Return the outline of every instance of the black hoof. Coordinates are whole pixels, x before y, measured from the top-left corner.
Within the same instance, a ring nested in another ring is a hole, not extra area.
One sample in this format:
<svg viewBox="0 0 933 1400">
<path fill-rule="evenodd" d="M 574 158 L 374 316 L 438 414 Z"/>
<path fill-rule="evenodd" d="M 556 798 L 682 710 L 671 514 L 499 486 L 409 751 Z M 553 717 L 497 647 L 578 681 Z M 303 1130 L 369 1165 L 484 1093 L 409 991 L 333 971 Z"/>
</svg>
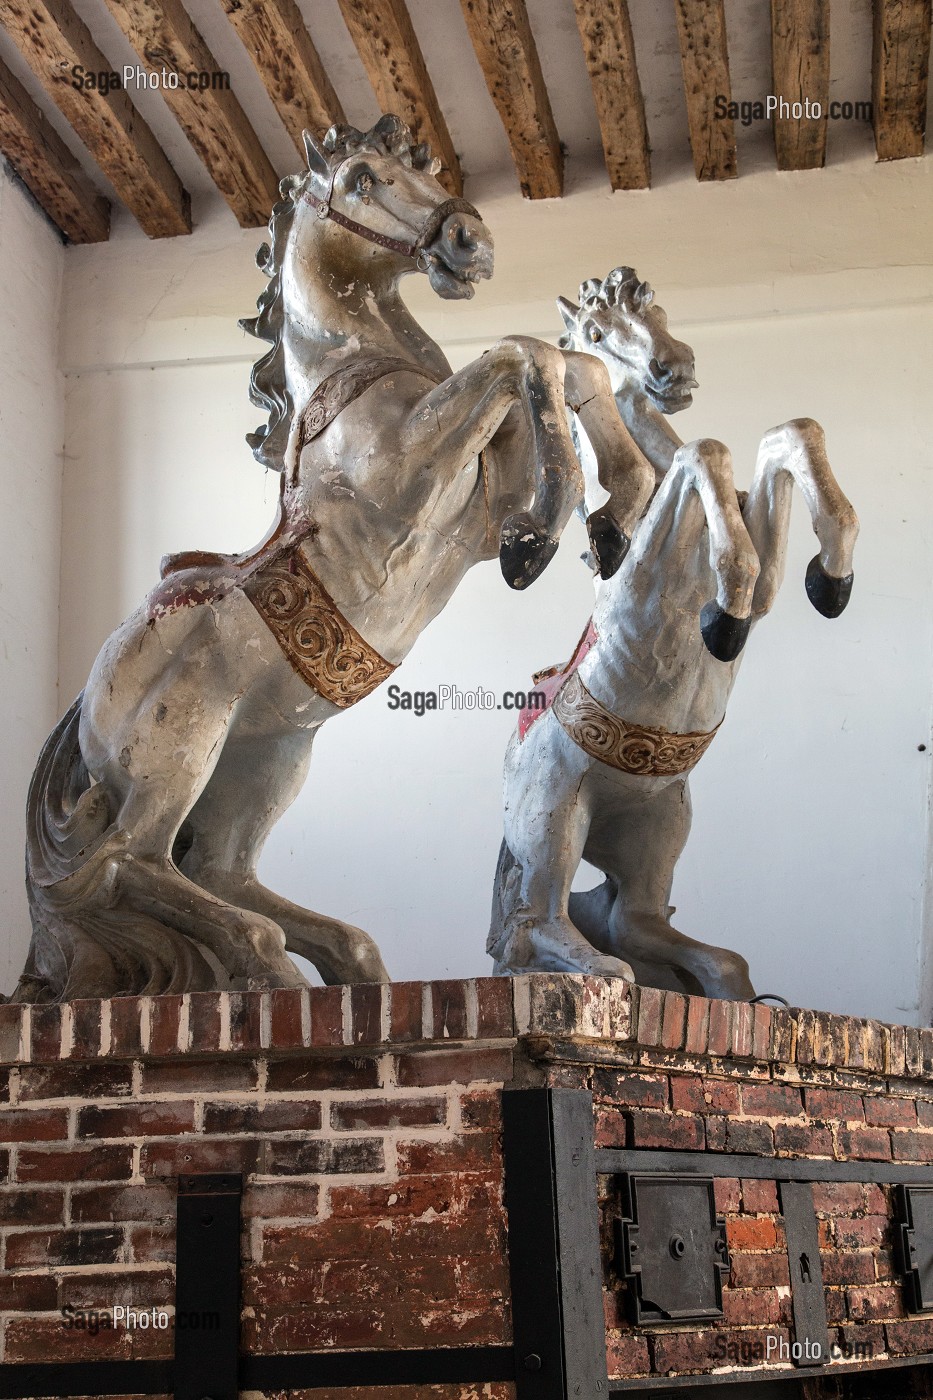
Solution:
<svg viewBox="0 0 933 1400">
<path fill-rule="evenodd" d="M 510 587 L 517 590 L 525 589 L 537 579 L 550 562 L 556 552 L 559 541 L 541 532 L 526 513 L 512 515 L 504 522 L 500 535 L 499 561 L 503 576 Z"/>
<path fill-rule="evenodd" d="M 704 607 L 701 614 L 701 633 L 708 651 L 718 660 L 727 663 L 734 661 L 740 654 L 746 642 L 751 626 L 751 618 L 738 618 L 726 612 L 714 601 Z"/>
<path fill-rule="evenodd" d="M 617 571 L 626 556 L 631 542 L 615 521 L 605 506 L 588 515 L 586 523 L 592 552 L 597 562 L 600 576 L 605 580 L 611 578 Z"/>
<path fill-rule="evenodd" d="M 815 609 L 826 618 L 836 618 L 844 611 L 850 599 L 854 577 L 853 573 L 843 577 L 835 577 L 824 571 L 818 555 L 811 560 L 806 572 L 805 585 L 808 598 Z"/>
</svg>

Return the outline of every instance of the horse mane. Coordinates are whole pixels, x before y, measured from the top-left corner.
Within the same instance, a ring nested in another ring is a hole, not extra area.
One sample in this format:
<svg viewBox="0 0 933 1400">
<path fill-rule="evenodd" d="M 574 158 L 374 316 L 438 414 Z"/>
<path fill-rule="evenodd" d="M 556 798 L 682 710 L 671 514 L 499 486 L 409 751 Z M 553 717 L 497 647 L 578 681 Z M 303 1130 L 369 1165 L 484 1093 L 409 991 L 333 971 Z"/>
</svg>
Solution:
<svg viewBox="0 0 933 1400">
<path fill-rule="evenodd" d="M 621 266 L 612 270 L 604 279 L 590 278 L 581 283 L 578 291 L 579 305 L 576 311 L 586 314 L 598 310 L 610 310 L 618 304 L 625 294 L 632 291 L 640 282 L 634 267 Z M 558 341 L 559 347 L 565 349 L 571 348 L 571 336 L 567 334 L 560 337 Z M 643 303 L 648 305 L 653 296 L 649 295 Z"/>
<path fill-rule="evenodd" d="M 249 401 L 268 412 L 268 420 L 245 437 L 256 459 L 267 469 L 282 472 L 294 407 L 286 381 L 284 345 L 285 312 L 282 285 L 282 270 L 286 249 L 301 196 L 308 182 L 320 176 L 320 167 L 312 162 L 312 152 L 325 163 L 329 175 L 349 156 L 367 150 L 398 159 L 405 166 L 436 174 L 441 167 L 427 143 L 414 144 L 410 128 L 397 116 L 385 115 L 366 133 L 346 124 L 331 126 L 320 144 L 304 133 L 309 165 L 306 171 L 284 178 L 279 185 L 280 199 L 272 209 L 269 224 L 269 242 L 261 244 L 255 261 L 270 281 L 257 300 L 258 316 L 240 320 L 239 325 L 249 334 L 267 342 L 273 347 L 254 363 L 250 378 Z"/>
</svg>

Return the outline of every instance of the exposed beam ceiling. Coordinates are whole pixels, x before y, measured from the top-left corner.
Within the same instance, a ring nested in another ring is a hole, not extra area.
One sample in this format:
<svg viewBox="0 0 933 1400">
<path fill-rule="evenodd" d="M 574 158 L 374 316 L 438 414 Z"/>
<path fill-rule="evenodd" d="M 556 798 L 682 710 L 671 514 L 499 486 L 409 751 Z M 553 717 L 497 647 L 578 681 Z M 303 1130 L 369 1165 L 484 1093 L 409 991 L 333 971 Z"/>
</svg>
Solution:
<svg viewBox="0 0 933 1400">
<path fill-rule="evenodd" d="M 399 116 L 410 126 L 418 141 L 427 141 L 442 163 L 440 180 L 451 193 L 462 195 L 463 182 L 460 165 L 416 36 L 404 0 L 338 0 L 343 16 L 382 110 Z"/>
<path fill-rule="evenodd" d="M 96 190 L 66 146 L 14 75 L 0 62 L 0 149 L 11 166 L 58 228 L 74 243 L 100 242 L 109 239 L 110 205 Z"/>
<path fill-rule="evenodd" d="M 306 127 L 319 136 L 334 123 L 343 123 L 347 118 L 294 0 L 222 0 L 224 10 L 253 62 L 296 148 L 304 159 L 302 132 Z"/>
<path fill-rule="evenodd" d="M 233 91 L 215 85 L 211 75 L 222 73 L 219 65 L 179 0 L 107 0 L 108 8 L 146 68 L 151 71 L 165 69 L 180 76 L 178 86 L 163 89 L 161 93 L 241 226 L 246 227 L 264 226 L 278 195 L 278 178 Z M 189 86 L 191 75 L 203 75 L 210 87 Z"/>
<path fill-rule="evenodd" d="M 112 183 L 119 196 L 150 237 L 168 237 L 191 232 L 190 199 L 148 126 L 123 89 L 105 94 L 100 90 L 75 87 L 72 74 L 77 66 L 89 73 L 111 72 L 112 65 L 95 44 L 88 29 L 66 0 L 0 0 L 0 20 L 40 82 Z"/>
<path fill-rule="evenodd" d="M 829 0 L 771 0 L 773 85 L 772 93 L 784 99 L 789 106 L 786 114 L 780 107 L 774 115 L 773 126 L 778 169 L 791 170 L 821 168 L 825 162 L 830 76 Z M 791 115 L 794 103 L 800 103 L 806 113 L 805 102 L 818 103 L 822 114 L 817 118 Z"/>
<path fill-rule="evenodd" d="M 607 172 L 613 189 L 635 189 L 650 187 L 650 157 L 644 101 L 637 71 L 634 42 L 627 0 L 574 0 L 577 21 L 599 122 Z"/>
<path fill-rule="evenodd" d="M 717 115 L 714 104 L 717 96 L 724 97 L 727 103 L 731 101 L 731 87 L 723 0 L 674 0 L 679 38 L 691 145 L 696 176 L 701 180 L 736 178 L 737 172 L 736 146 L 733 119 Z"/>
<path fill-rule="evenodd" d="M 562 194 L 564 158 L 524 0 L 460 0 L 469 33 L 489 91 L 506 131 L 523 195 L 530 199 L 557 197 Z"/>
<path fill-rule="evenodd" d="M 923 155 L 924 144 L 931 37 L 931 0 L 874 0 L 873 12 L 872 104 L 877 159 L 886 160 Z"/>
</svg>

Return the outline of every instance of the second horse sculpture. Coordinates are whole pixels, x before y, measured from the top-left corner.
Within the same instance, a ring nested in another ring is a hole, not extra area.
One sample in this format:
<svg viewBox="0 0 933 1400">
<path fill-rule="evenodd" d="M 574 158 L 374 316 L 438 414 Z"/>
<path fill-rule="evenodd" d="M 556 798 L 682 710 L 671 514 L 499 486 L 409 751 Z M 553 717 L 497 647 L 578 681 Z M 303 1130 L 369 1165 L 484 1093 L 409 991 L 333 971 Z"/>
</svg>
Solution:
<svg viewBox="0 0 933 1400">
<path fill-rule="evenodd" d="M 793 484 L 800 485 L 821 549 L 807 570 L 806 589 L 813 606 L 826 617 L 838 617 L 850 597 L 857 518 L 829 468 L 822 429 L 810 418 L 786 422 L 763 436 L 751 490 L 740 508 L 727 448 L 709 439 L 683 446 L 648 401 L 670 408 L 689 402 L 693 355 L 668 336 L 664 314 L 631 269 L 619 269 L 604 281 L 583 284 L 580 308 L 561 302 L 570 345 L 586 346 L 608 360 L 619 406 L 634 436 L 662 478 L 619 572 L 602 585 L 592 620 L 572 659 L 553 679 L 548 709 L 524 714 L 506 754 L 504 839 L 497 869 L 488 949 L 499 972 L 582 971 L 637 980 L 651 985 L 740 1000 L 754 995 L 746 961 L 737 953 L 698 942 L 672 927 L 670 899 L 674 870 L 691 828 L 689 773 L 709 747 L 722 723 L 750 627 L 770 610 L 782 582 Z M 571 883 L 583 859 L 606 873 L 604 884 L 584 894 L 571 894 Z"/>
</svg>

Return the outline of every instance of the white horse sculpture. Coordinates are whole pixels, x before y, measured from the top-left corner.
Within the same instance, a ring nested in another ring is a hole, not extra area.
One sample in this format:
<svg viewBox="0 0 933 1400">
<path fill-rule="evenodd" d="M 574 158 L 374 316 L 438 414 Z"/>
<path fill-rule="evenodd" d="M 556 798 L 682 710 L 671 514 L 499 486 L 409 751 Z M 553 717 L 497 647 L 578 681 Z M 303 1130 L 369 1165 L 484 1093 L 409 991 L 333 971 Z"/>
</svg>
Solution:
<svg viewBox="0 0 933 1400">
<path fill-rule="evenodd" d="M 561 300 L 569 346 L 592 348 L 609 363 L 621 414 L 660 475 L 660 485 L 619 570 L 600 589 L 592 621 L 573 658 L 549 683 L 553 699 L 548 709 L 523 715 L 505 758 L 505 832 L 496 877 L 488 949 L 499 973 L 548 970 L 591 972 L 738 1000 L 755 995 L 743 957 L 696 941 L 672 928 L 670 900 L 674 869 L 690 831 L 691 811 L 688 777 L 721 726 L 749 629 L 770 610 L 783 578 L 793 482 L 805 497 L 821 550 L 807 569 L 806 589 L 813 606 L 827 618 L 840 615 L 850 596 L 857 518 L 829 468 L 821 427 L 810 418 L 788 422 L 764 434 L 753 482 L 743 506 L 736 494 L 728 449 L 711 439 L 683 445 L 651 403 L 669 411 L 689 401 L 693 378 L 692 353 L 668 336 L 664 314 L 631 269 L 618 269 L 603 282 L 584 283 L 579 308 Z M 571 895 L 571 884 L 583 858 L 608 876 L 595 890 Z"/>
<path fill-rule="evenodd" d="M 102 647 L 85 689 L 48 740 L 36 768 L 28 804 L 27 879 L 33 923 L 33 945 L 15 997 L 27 1001 L 252 985 L 283 986 L 304 983 L 285 947 L 310 959 L 327 983 L 388 979 L 373 939 L 357 928 L 297 906 L 261 885 L 255 869 L 266 836 L 305 783 L 315 733 L 324 721 L 367 695 L 393 671 L 472 565 L 498 554 L 508 583 L 523 588 L 545 567 L 583 487 L 565 412 L 565 395 L 581 403 L 611 496 L 598 531 L 615 564 L 652 490 L 649 469 L 617 417 L 607 373 L 597 360 L 526 338 L 507 338 L 457 374 L 407 310 L 398 291 L 402 275 L 423 270 L 440 297 L 465 298 L 492 270 L 492 239 L 475 208 L 445 195 L 426 145 L 415 147 L 399 119 L 385 116 L 369 133 L 335 126 L 321 143 L 306 135 L 308 171 L 285 181 L 259 261 L 271 281 L 248 328 L 274 347 L 253 369 L 252 399 L 269 411 L 269 422 L 250 438 L 257 459 L 283 476 L 278 522 L 256 550 L 240 557 L 191 553 L 163 560 L 163 581 Z"/>
</svg>

